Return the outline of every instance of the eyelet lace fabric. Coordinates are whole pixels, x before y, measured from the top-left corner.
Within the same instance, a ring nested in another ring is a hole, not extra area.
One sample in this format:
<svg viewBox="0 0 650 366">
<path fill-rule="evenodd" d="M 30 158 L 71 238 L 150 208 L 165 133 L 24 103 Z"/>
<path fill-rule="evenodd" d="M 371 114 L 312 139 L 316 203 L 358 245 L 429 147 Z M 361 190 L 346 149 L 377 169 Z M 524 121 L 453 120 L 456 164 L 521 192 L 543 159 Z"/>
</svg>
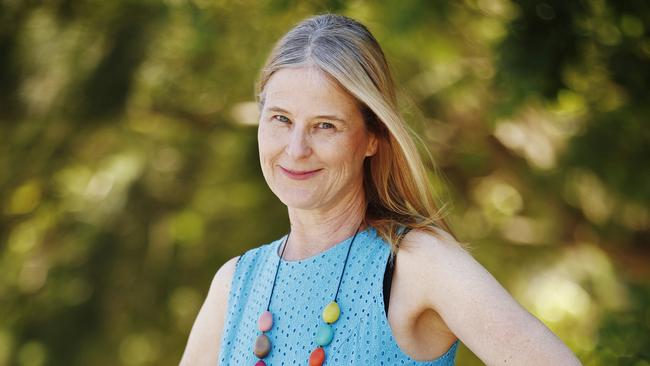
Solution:
<svg viewBox="0 0 650 366">
<path fill-rule="evenodd" d="M 383 295 L 383 277 L 390 250 L 389 245 L 378 235 L 372 226 L 359 233 L 352 247 L 337 299 L 341 309 L 340 319 L 334 324 L 334 338 L 327 348 L 325 365 L 405 365 L 438 366 L 453 365 L 459 342 L 454 343 L 445 354 L 435 360 L 423 361 L 414 360 L 402 351 L 394 338 L 385 313 Z M 270 309 L 274 315 L 274 326 L 267 334 L 273 340 L 271 352 L 265 359 L 266 365 L 275 366 L 304 365 L 315 345 L 314 340 L 323 306 L 330 302 L 334 296 L 346 253 L 352 236 L 325 251 L 300 261 L 281 260 Z M 285 237 L 271 243 L 249 250 L 242 255 L 237 263 L 230 290 L 219 359 L 219 366 L 252 365 L 257 361 L 251 346 L 260 333 L 257 326 L 258 315 L 264 311 L 273 281 L 273 277 L 279 256 L 278 250 Z"/>
</svg>

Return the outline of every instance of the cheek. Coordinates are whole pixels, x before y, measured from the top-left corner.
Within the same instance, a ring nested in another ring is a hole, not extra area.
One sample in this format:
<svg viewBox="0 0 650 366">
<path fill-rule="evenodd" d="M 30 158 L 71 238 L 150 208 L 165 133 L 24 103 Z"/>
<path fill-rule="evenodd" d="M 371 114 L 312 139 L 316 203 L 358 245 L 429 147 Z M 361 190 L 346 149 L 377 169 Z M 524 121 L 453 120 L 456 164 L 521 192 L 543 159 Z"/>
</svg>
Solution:
<svg viewBox="0 0 650 366">
<path fill-rule="evenodd" d="M 281 147 L 281 140 L 277 134 L 271 128 L 259 126 L 258 131 L 258 147 L 261 159 L 265 160 L 271 158 Z"/>
<path fill-rule="evenodd" d="M 273 138 L 269 136 L 269 131 L 260 126 L 258 129 L 258 140 L 259 162 L 262 174 L 266 182 L 270 187 L 274 185 L 273 182 L 273 158 L 275 154 L 274 151 L 274 147 Z"/>
<path fill-rule="evenodd" d="M 332 166 L 337 167 L 345 171 L 343 175 L 357 167 L 357 160 L 359 160 L 359 154 L 360 148 L 358 144 L 352 141 L 339 141 L 335 143 L 325 144 L 324 143 L 318 151 L 319 158 L 330 163 Z"/>
<path fill-rule="evenodd" d="M 342 159 L 346 160 L 350 164 L 355 166 L 364 159 L 367 146 L 367 142 L 363 135 L 358 135 L 345 141 L 345 143 L 340 144 L 338 148 L 338 152 L 342 157 Z"/>
</svg>

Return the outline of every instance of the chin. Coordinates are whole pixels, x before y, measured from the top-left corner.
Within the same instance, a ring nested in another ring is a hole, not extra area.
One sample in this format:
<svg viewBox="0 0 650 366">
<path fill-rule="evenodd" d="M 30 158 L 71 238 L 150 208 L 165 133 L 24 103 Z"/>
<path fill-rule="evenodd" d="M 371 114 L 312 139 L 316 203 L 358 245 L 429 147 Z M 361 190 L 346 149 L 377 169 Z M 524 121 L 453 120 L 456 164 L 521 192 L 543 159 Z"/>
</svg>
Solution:
<svg viewBox="0 0 650 366">
<path fill-rule="evenodd" d="M 297 192 L 293 191 L 291 192 L 276 192 L 276 195 L 284 205 L 291 208 L 300 209 L 304 210 L 318 208 L 320 201 L 311 194 L 297 194 Z"/>
</svg>

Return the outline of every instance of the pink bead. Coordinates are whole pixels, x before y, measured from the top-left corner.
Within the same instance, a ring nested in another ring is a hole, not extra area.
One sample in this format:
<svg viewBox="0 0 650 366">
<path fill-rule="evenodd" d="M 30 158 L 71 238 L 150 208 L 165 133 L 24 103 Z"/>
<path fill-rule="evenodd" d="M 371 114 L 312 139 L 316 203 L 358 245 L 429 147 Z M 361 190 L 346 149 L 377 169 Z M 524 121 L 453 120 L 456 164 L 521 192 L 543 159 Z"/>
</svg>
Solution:
<svg viewBox="0 0 650 366">
<path fill-rule="evenodd" d="M 258 360 L 260 361 L 256 362 L 255 366 L 266 366 L 266 363 L 262 360 Z"/>
<path fill-rule="evenodd" d="M 265 312 L 261 314 L 258 320 L 258 327 L 260 331 L 265 332 L 271 329 L 272 328 L 273 320 L 272 313 L 269 311 L 265 311 Z"/>
</svg>

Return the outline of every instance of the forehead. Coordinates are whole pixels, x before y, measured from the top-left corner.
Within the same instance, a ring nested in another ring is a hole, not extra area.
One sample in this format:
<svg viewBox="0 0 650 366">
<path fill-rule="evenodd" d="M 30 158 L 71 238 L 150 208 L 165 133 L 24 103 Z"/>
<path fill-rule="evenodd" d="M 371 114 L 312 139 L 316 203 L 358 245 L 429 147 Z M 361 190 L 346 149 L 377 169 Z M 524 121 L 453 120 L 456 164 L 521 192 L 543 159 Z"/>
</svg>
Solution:
<svg viewBox="0 0 650 366">
<path fill-rule="evenodd" d="M 308 114 L 326 112 L 338 112 L 349 116 L 358 111 L 356 100 L 330 77 L 320 70 L 314 67 L 301 67 L 299 68 L 286 68 L 276 71 L 269 80 L 265 88 L 265 107 L 276 106 L 286 109 L 293 113 L 303 113 Z"/>
</svg>

